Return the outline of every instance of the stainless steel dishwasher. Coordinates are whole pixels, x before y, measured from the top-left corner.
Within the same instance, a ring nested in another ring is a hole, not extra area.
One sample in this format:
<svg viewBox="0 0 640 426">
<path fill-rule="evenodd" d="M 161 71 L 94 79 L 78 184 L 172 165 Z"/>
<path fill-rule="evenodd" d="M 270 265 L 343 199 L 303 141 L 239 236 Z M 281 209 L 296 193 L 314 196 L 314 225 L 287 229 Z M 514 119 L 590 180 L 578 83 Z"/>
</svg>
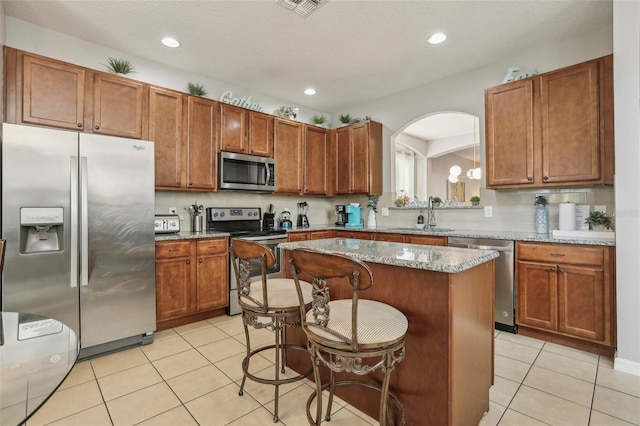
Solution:
<svg viewBox="0 0 640 426">
<path fill-rule="evenodd" d="M 498 252 L 500 256 L 496 259 L 495 276 L 495 328 L 501 330 L 513 333 L 517 333 L 517 329 L 514 316 L 515 315 L 514 294 L 515 290 L 514 271 L 514 241 L 489 239 L 448 237 L 448 246 L 455 247 L 478 249 L 494 250 Z"/>
</svg>

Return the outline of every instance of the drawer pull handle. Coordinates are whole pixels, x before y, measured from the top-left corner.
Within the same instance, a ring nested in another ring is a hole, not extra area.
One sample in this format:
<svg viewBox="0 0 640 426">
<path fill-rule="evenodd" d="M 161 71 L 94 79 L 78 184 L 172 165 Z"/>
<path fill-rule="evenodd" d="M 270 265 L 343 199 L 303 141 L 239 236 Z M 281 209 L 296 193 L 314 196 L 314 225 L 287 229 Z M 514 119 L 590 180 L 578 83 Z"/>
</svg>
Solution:
<svg viewBox="0 0 640 426">
<path fill-rule="evenodd" d="M 563 253 L 551 253 L 550 255 L 554 257 L 563 257 L 566 255 Z"/>
<path fill-rule="evenodd" d="M 175 252 L 179 250 L 174 248 L 173 249 L 169 249 L 168 251 L 173 252 Z"/>
</svg>

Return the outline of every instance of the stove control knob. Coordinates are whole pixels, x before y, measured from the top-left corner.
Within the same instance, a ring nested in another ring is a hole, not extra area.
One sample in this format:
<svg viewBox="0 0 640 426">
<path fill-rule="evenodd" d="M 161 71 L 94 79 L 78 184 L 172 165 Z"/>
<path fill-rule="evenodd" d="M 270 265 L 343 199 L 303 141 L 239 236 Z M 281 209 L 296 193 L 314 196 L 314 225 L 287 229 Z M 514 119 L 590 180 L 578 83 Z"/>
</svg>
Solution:
<svg viewBox="0 0 640 426">
<path fill-rule="evenodd" d="M 223 213 L 222 211 L 220 214 L 220 217 L 224 217 L 225 215 L 224 211 Z"/>
<path fill-rule="evenodd" d="M 214 214 L 213 212 L 213 217 L 217 217 L 218 215 L 218 214 L 216 211 Z"/>
</svg>

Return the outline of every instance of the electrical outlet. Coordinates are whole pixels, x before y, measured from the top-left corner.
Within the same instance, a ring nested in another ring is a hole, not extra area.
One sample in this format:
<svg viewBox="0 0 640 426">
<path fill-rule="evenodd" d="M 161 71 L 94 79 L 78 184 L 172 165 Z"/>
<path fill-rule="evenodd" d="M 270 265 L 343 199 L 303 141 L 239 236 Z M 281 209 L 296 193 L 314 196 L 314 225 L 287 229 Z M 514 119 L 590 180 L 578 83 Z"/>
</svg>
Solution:
<svg viewBox="0 0 640 426">
<path fill-rule="evenodd" d="M 484 217 L 489 217 L 487 218 L 493 217 L 492 206 L 484 206 Z"/>
<path fill-rule="evenodd" d="M 169 214 L 177 214 L 177 208 L 175 207 L 169 207 Z"/>
<path fill-rule="evenodd" d="M 390 212 L 389 214 L 389 208 L 385 207 L 382 207 L 381 211 L 381 215 L 384 216 L 389 216 Z"/>
</svg>

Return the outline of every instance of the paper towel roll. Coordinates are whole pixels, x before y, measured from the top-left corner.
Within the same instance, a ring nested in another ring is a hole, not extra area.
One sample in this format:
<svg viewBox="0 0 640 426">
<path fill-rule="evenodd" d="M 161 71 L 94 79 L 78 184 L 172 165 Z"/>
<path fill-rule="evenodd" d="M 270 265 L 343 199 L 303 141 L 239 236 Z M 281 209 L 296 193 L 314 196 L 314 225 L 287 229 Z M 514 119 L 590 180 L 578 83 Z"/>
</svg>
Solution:
<svg viewBox="0 0 640 426">
<path fill-rule="evenodd" d="M 574 231 L 576 228 L 576 207 L 574 203 L 560 203 L 559 206 L 559 230 L 564 231 Z"/>
</svg>

